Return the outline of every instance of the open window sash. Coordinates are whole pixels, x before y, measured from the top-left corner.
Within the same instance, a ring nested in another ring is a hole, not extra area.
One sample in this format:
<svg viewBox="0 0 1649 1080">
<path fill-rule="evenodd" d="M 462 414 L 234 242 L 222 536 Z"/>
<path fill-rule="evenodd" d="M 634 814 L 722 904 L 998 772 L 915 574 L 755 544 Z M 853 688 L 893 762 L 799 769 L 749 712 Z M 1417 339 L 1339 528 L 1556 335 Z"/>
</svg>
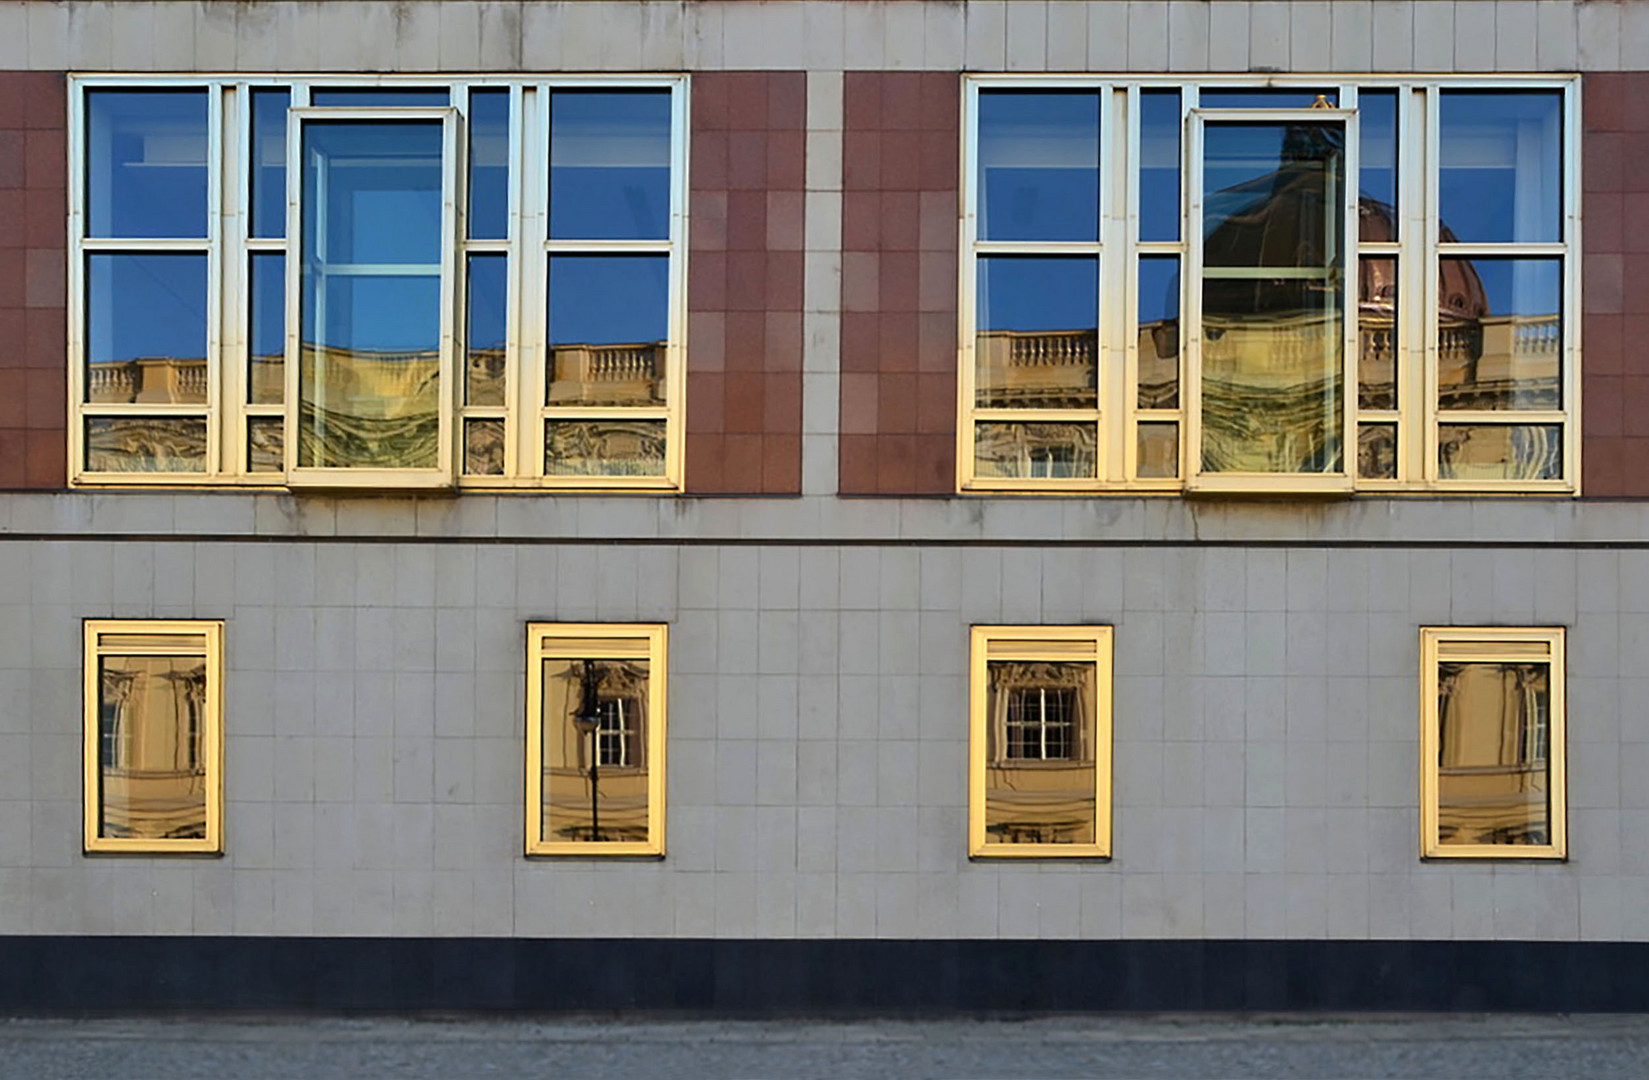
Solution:
<svg viewBox="0 0 1649 1080">
<path fill-rule="evenodd" d="M 1356 280 L 1357 178 L 1355 111 L 1322 107 L 1284 110 L 1192 110 L 1188 118 L 1189 286 L 1185 291 L 1187 439 L 1185 453 L 1189 492 L 1272 494 L 1351 494 L 1354 482 L 1356 307 L 1347 287 Z"/>
<path fill-rule="evenodd" d="M 287 264 L 285 463 L 287 485 L 294 488 L 452 488 L 455 483 L 455 411 L 458 209 L 460 193 L 460 116 L 454 108 L 369 108 L 308 107 L 289 110 L 287 231 L 292 251 Z"/>
</svg>

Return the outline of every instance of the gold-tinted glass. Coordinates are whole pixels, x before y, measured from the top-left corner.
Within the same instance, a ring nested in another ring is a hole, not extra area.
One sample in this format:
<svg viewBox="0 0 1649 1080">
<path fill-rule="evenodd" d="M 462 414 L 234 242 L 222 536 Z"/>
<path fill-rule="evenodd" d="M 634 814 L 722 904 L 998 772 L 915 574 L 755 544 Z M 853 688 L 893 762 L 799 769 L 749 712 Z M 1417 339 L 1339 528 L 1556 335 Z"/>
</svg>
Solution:
<svg viewBox="0 0 1649 1080">
<path fill-rule="evenodd" d="M 1442 424 L 1437 430 L 1440 477 L 1452 480 L 1551 480 L 1562 477 L 1562 427 L 1558 425 L 1478 425 Z"/>
<path fill-rule="evenodd" d="M 99 664 L 99 769 L 98 836 L 106 838 L 157 839 L 203 839 L 206 834 L 207 809 L 205 731 L 207 721 L 205 660 L 199 656 L 133 656 L 103 655 Z M 168 639 L 166 644 L 173 647 L 183 639 Z"/>
<path fill-rule="evenodd" d="M 665 469 L 666 423 L 661 420 L 634 420 L 616 418 L 584 421 L 548 421 L 545 433 L 545 471 L 550 476 L 663 476 Z"/>
<path fill-rule="evenodd" d="M 987 663 L 987 742 L 985 830 L 988 844 L 1093 844 L 1096 839 L 1096 762 L 1095 751 L 1096 671 L 1094 663 L 1026 660 L 993 660 Z"/>
<path fill-rule="evenodd" d="M 542 660 L 543 695 L 542 830 L 545 841 L 642 842 L 649 840 L 649 793 L 647 752 L 649 661 L 642 659 L 549 659 Z"/>
<path fill-rule="evenodd" d="M 1393 424 L 1376 424 L 1364 423 L 1358 427 L 1358 476 L 1365 479 L 1397 479 L 1397 427 Z"/>
<path fill-rule="evenodd" d="M 1438 664 L 1438 838 L 1440 845 L 1465 844 L 1546 845 L 1552 842 L 1550 803 L 1550 665 L 1545 663 L 1446 662 Z"/>
<path fill-rule="evenodd" d="M 252 417 L 247 420 L 247 437 L 248 471 L 255 473 L 278 473 L 284 471 L 284 417 Z"/>
<path fill-rule="evenodd" d="M 1173 409 L 1179 406 L 1180 319 L 1180 261 L 1178 256 L 1141 256 L 1138 266 L 1138 406 L 1143 409 Z"/>
<path fill-rule="evenodd" d="M 1179 438 L 1179 425 L 1175 423 L 1140 422 L 1137 429 L 1137 474 L 1139 478 L 1173 478 L 1178 476 Z"/>
<path fill-rule="evenodd" d="M 666 351 L 663 342 L 644 342 L 633 344 L 607 345 L 569 345 L 550 348 L 548 405 L 630 406 L 659 406 L 666 401 Z"/>
<path fill-rule="evenodd" d="M 1562 259 L 1480 257 L 1440 259 L 1439 265 L 1438 360 L 1439 408 L 1447 410 L 1554 410 L 1562 408 Z"/>
<path fill-rule="evenodd" d="M 198 417 L 107 417 L 90 417 L 86 421 L 86 468 L 93 472 L 112 472 L 203 473 L 206 468 L 207 429 L 205 419 Z"/>
<path fill-rule="evenodd" d="M 1366 257 L 1359 259 L 1359 308 L 1358 407 L 1367 410 L 1395 410 L 1397 406 L 1397 340 L 1398 286 L 1396 258 Z"/>
<path fill-rule="evenodd" d="M 1094 424 L 1043 422 L 980 422 L 975 427 L 975 473 L 981 478 L 1057 479 L 1062 478 L 1090 478 L 1096 475 L 1096 432 Z"/>
<path fill-rule="evenodd" d="M 1342 439 L 1344 285 L 1344 128 L 1336 123 L 1220 123 L 1206 124 L 1203 169 L 1205 181 L 1202 386 L 1202 470 L 1211 473 L 1290 474 L 1338 473 L 1344 468 Z"/>
<path fill-rule="evenodd" d="M 464 471 L 466 475 L 496 476 L 504 474 L 505 421 L 498 419 L 468 420 L 464 426 L 465 438 Z"/>
</svg>

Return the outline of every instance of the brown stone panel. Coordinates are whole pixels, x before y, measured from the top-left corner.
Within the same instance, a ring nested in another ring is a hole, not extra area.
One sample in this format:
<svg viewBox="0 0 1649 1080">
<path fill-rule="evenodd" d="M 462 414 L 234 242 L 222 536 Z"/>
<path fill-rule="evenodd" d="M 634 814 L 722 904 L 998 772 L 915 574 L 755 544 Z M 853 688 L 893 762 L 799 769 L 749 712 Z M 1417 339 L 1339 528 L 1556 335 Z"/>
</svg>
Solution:
<svg viewBox="0 0 1649 1080">
<path fill-rule="evenodd" d="M 691 123 L 689 281 L 688 296 L 686 490 L 696 494 L 799 494 L 805 203 L 806 78 L 803 72 L 708 72 L 694 75 Z"/>
<path fill-rule="evenodd" d="M 0 488 L 62 489 L 67 483 L 66 229 L 66 84 L 62 72 L 0 72 Z"/>
<path fill-rule="evenodd" d="M 840 490 L 845 494 L 948 494 L 955 490 L 957 268 L 960 120 L 960 77 L 954 72 L 866 72 L 847 72 L 844 87 L 844 152 Z"/>
<path fill-rule="evenodd" d="M 1641 165 L 1649 159 L 1649 72 L 1589 73 L 1585 83 L 1582 202 L 1584 233 L 1582 320 L 1582 491 L 1588 497 L 1649 497 L 1649 352 L 1636 345 L 1649 330 L 1649 182 Z"/>
</svg>

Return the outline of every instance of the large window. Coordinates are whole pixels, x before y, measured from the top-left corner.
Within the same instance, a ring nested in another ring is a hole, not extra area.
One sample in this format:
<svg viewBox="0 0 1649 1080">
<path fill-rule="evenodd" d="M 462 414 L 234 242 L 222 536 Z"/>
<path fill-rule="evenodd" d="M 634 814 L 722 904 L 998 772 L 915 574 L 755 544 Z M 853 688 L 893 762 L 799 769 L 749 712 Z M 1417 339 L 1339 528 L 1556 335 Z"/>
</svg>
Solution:
<svg viewBox="0 0 1649 1080">
<path fill-rule="evenodd" d="M 666 627 L 659 625 L 569 624 L 532 623 L 528 627 L 527 804 L 526 849 L 527 855 L 663 855 L 664 841 Z"/>
<path fill-rule="evenodd" d="M 975 857 L 1109 856 L 1110 852 L 1111 724 L 1111 627 L 980 626 L 973 628 L 971 650 L 970 854 Z"/>
<path fill-rule="evenodd" d="M 85 623 L 84 690 L 84 845 L 87 852 L 213 853 L 222 852 L 222 689 L 223 623 L 214 621 L 96 620 Z"/>
<path fill-rule="evenodd" d="M 72 462 L 76 483 L 233 483 L 298 487 L 447 487 L 678 488 L 681 475 L 685 82 L 678 78 L 610 80 L 196 79 L 150 80 L 86 77 L 75 80 L 71 209 Z"/>
<path fill-rule="evenodd" d="M 964 491 L 1154 490 L 1296 492 L 1491 490 L 1573 493 L 1578 473 L 1576 417 L 1577 293 L 1576 89 L 1573 80 L 1364 79 L 1351 83 L 1301 77 L 1210 79 L 1196 84 L 1055 77 L 982 77 L 968 82 L 958 483 Z"/>
<path fill-rule="evenodd" d="M 1426 857 L 1563 858 L 1566 852 L 1564 636 L 1563 629 L 1427 628 L 1422 630 L 1422 852 Z"/>
</svg>

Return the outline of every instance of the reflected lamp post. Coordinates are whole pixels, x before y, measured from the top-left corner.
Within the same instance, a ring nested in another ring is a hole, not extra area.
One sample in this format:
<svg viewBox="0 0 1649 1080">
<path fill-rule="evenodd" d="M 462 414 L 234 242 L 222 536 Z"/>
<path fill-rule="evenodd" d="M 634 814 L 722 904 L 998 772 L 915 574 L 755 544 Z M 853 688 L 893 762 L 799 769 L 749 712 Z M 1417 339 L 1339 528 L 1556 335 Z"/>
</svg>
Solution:
<svg viewBox="0 0 1649 1080">
<path fill-rule="evenodd" d="M 586 660 L 583 664 L 581 683 L 581 707 L 573 719 L 576 729 L 582 734 L 590 734 L 591 755 L 589 765 L 591 824 L 591 841 L 600 842 L 598 799 L 600 745 L 599 736 L 601 717 L 597 695 L 597 676 L 596 665 L 593 660 Z"/>
</svg>

